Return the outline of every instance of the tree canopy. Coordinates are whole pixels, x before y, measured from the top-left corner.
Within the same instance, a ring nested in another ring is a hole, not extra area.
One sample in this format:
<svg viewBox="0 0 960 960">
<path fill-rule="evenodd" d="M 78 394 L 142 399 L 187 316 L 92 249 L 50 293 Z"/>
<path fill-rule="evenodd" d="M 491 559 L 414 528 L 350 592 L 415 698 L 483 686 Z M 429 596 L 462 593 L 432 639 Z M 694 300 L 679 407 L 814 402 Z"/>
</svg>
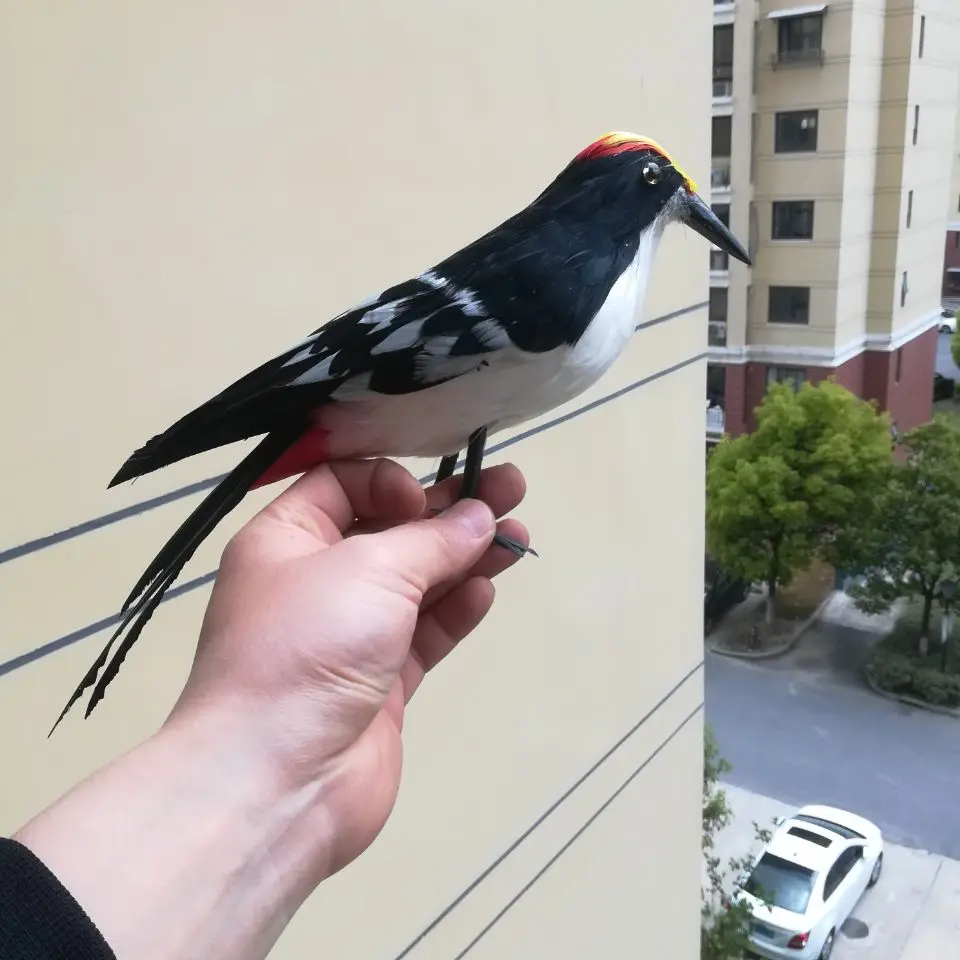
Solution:
<svg viewBox="0 0 960 960">
<path fill-rule="evenodd" d="M 875 508 L 875 497 L 886 481 L 892 446 L 888 416 L 830 380 L 814 385 L 805 382 L 798 391 L 785 384 L 772 384 L 756 414 L 756 431 L 722 441 L 710 457 L 707 474 L 707 548 L 722 566 L 745 579 L 764 581 L 768 588 L 767 619 L 772 622 L 776 592 L 817 555 L 832 561 L 847 560 L 859 549 L 858 538 L 848 535 L 851 525 L 862 526 Z"/>
<path fill-rule="evenodd" d="M 960 433 L 945 416 L 936 416 L 933 421 L 918 427 L 902 436 L 901 443 L 908 455 L 906 461 L 891 466 L 886 483 L 880 492 L 874 521 L 859 535 L 870 556 L 870 565 L 864 582 L 850 589 L 859 606 L 869 612 L 881 612 L 902 596 L 919 596 L 923 598 L 921 636 L 925 638 L 929 630 L 932 607 L 944 577 L 955 577 L 960 570 Z"/>
</svg>

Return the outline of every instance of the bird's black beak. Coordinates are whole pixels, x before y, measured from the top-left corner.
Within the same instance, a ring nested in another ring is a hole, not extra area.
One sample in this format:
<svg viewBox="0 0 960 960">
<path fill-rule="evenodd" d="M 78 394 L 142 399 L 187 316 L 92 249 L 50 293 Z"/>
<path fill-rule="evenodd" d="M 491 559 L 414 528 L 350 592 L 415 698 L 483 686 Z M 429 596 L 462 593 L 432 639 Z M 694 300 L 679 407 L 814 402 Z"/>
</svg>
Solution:
<svg viewBox="0 0 960 960">
<path fill-rule="evenodd" d="M 699 195 L 688 191 L 685 198 L 686 211 L 682 218 L 686 224 L 710 242 L 733 257 L 749 266 L 752 265 L 748 252 Z"/>
</svg>

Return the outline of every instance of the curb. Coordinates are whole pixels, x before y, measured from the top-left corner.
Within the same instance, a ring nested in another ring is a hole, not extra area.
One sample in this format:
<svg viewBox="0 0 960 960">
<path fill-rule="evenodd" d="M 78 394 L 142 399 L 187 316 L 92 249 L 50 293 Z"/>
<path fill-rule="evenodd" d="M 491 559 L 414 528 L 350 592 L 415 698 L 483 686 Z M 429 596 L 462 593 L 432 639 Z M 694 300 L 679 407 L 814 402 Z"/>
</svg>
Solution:
<svg viewBox="0 0 960 960">
<path fill-rule="evenodd" d="M 876 685 L 865 668 L 862 674 L 866 684 L 872 692 L 881 697 L 890 701 L 899 703 L 929 712 L 951 717 L 960 720 L 960 710 L 929 703 L 909 696 L 890 692 Z"/>
<path fill-rule="evenodd" d="M 718 642 L 708 643 L 709 652 L 737 659 L 750 660 L 762 660 L 771 659 L 782 656 L 790 652 L 797 644 L 803 635 L 820 617 L 827 604 L 833 596 L 835 591 L 831 591 L 821 602 L 813 613 L 795 629 L 793 633 L 785 643 L 773 650 L 755 651 L 738 651 L 722 647 Z"/>
</svg>

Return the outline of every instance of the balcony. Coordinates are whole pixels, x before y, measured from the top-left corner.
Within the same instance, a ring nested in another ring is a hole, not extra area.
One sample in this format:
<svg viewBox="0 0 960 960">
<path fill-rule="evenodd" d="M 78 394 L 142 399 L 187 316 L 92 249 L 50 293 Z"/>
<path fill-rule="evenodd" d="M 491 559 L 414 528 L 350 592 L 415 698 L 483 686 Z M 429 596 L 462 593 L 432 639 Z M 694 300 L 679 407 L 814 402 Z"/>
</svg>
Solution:
<svg viewBox="0 0 960 960">
<path fill-rule="evenodd" d="M 706 409 L 706 433 L 710 436 L 715 437 L 722 436 L 724 430 L 725 418 L 723 406 L 708 406 Z"/>
<path fill-rule="evenodd" d="M 711 190 L 713 194 L 722 193 L 729 194 L 731 186 L 731 164 L 729 156 L 725 158 L 713 157 L 711 163 Z"/>
<path fill-rule="evenodd" d="M 708 321 L 708 346 L 719 347 L 725 347 L 727 339 L 727 325 L 726 321 Z"/>
<path fill-rule="evenodd" d="M 714 102 L 714 106 L 720 105 L 716 101 L 728 101 L 732 99 L 732 79 L 726 78 L 714 78 L 712 84 L 712 97 Z"/>
<path fill-rule="evenodd" d="M 780 49 L 770 57 L 772 67 L 798 65 L 822 65 L 824 57 L 824 50 L 820 47 L 814 48 Z"/>
</svg>

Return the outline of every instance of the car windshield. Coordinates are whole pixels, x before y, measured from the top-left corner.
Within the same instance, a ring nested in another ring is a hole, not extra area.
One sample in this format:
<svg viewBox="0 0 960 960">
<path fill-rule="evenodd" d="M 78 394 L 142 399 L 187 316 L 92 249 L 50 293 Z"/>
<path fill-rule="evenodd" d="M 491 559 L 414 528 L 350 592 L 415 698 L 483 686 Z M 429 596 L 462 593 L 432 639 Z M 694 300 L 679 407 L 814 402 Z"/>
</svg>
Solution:
<svg viewBox="0 0 960 960">
<path fill-rule="evenodd" d="M 817 875 L 809 869 L 766 852 L 757 864 L 745 885 L 746 891 L 756 897 L 780 908 L 799 914 L 803 914 L 808 904 Z"/>
</svg>

